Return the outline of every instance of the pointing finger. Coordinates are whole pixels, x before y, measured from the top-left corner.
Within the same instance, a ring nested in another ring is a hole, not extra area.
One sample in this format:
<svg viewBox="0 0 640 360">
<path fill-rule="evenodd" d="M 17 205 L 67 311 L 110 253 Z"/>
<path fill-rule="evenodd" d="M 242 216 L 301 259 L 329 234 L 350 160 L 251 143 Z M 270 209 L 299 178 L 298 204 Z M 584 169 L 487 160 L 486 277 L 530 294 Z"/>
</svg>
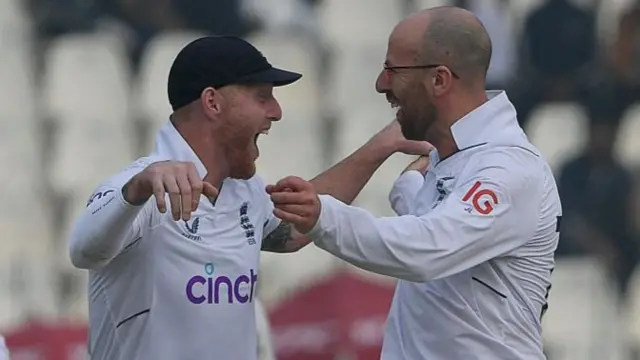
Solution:
<svg viewBox="0 0 640 360">
<path fill-rule="evenodd" d="M 210 183 L 208 182 L 204 182 L 202 183 L 203 187 L 203 194 L 212 201 L 212 202 L 216 200 L 219 194 L 219 192 L 217 188 Z"/>
</svg>

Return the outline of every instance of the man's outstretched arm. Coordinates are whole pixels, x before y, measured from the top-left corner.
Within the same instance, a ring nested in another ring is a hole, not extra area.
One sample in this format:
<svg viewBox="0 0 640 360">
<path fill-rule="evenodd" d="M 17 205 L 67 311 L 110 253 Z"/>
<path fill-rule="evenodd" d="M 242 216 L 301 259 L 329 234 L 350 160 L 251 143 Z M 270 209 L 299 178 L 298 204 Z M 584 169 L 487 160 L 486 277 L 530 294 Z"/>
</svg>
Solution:
<svg viewBox="0 0 640 360">
<path fill-rule="evenodd" d="M 371 138 L 367 143 L 337 164 L 310 180 L 318 194 L 330 195 L 346 204 L 351 204 L 380 166 L 392 155 L 397 152 L 413 155 L 427 155 L 432 146 L 426 142 L 410 141 L 405 139 L 402 135 L 399 123 L 394 121 Z M 309 238 L 297 232 L 287 222 L 282 222 L 277 228 L 264 237 L 261 250 L 284 253 L 297 251 L 311 242 Z"/>
</svg>

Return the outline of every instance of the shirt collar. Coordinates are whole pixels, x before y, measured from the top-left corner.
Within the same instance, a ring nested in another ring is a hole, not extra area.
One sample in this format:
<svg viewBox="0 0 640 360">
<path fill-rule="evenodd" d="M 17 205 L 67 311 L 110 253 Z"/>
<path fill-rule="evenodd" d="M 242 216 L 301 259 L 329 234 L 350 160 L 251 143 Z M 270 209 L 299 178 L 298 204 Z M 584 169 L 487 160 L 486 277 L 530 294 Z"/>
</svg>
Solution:
<svg viewBox="0 0 640 360">
<path fill-rule="evenodd" d="M 155 152 L 172 160 L 194 163 L 200 177 L 204 179 L 207 174 L 207 170 L 197 155 L 175 127 L 171 121 L 170 121 L 162 127 L 156 137 L 156 147 Z"/>
<path fill-rule="evenodd" d="M 508 98 L 505 91 L 487 91 L 487 95 L 489 100 L 460 119 L 451 126 L 451 132 L 458 149 L 462 149 L 483 143 L 490 142 L 499 138 L 503 140 L 505 134 L 511 132 L 521 130 L 517 121 L 516 110 Z"/>
<path fill-rule="evenodd" d="M 454 123 L 451 127 L 451 132 L 456 145 L 459 150 L 487 143 L 498 143 L 502 145 L 520 145 L 524 136 L 524 132 L 518 124 L 516 110 L 504 91 L 486 91 L 489 100 Z M 431 151 L 431 163 L 435 164 L 439 162 L 439 156 L 436 151 Z"/>
</svg>

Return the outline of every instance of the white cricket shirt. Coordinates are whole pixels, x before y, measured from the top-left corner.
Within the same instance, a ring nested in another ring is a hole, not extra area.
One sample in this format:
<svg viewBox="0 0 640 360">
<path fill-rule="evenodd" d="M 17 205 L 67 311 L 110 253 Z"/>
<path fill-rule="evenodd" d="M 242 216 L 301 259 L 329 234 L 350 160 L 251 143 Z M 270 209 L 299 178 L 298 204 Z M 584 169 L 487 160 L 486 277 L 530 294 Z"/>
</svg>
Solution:
<svg viewBox="0 0 640 360">
<path fill-rule="evenodd" d="M 329 196 L 321 195 L 322 209 L 319 221 L 310 234 L 317 246 L 361 268 L 399 279 L 387 322 L 382 353 L 382 360 L 503 360 L 544 360 L 541 332 L 541 317 L 548 293 L 558 239 L 557 227 L 561 214 L 560 200 L 551 170 L 536 148 L 530 143 L 517 122 L 515 110 L 504 92 L 491 92 L 490 100 L 454 124 L 450 130 L 460 151 L 442 160 L 434 151 L 426 177 L 415 171 L 405 173 L 396 181 L 390 195 L 392 206 L 400 216 L 379 218 L 360 208 L 348 206 Z"/>
<path fill-rule="evenodd" d="M 130 178 L 154 162 L 166 160 L 192 161 L 203 179 L 207 170 L 170 122 L 158 133 L 155 153 L 138 160 L 128 168 L 100 185 L 90 199 L 87 209 L 79 218 L 70 240 L 70 253 L 72 261 L 77 267 L 89 269 L 90 350 L 93 360 L 199 360 L 207 359 L 256 360 L 258 350 L 254 304 L 262 236 L 275 229 L 279 222 L 272 214 L 273 206 L 258 176 L 246 181 L 229 179 L 225 180 L 214 206 L 204 195 L 190 221 L 173 221 L 170 211 L 159 213 L 154 197 L 143 206 L 132 206 L 123 199 L 121 190 Z"/>
<path fill-rule="evenodd" d="M 8 360 L 10 359 L 9 355 L 9 351 L 6 345 L 4 337 L 1 334 L 0 337 L 0 360 Z"/>
</svg>

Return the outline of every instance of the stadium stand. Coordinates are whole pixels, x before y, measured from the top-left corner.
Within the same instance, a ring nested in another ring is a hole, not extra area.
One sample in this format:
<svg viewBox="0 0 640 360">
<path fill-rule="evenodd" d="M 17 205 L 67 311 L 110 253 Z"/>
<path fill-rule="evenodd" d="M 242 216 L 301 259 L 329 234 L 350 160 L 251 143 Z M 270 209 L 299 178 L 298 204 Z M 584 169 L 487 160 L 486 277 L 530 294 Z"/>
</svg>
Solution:
<svg viewBox="0 0 640 360">
<path fill-rule="evenodd" d="M 578 105 L 570 103 L 549 103 L 538 107 L 533 113 L 528 126 L 526 130 L 532 142 L 540 151 L 547 160 L 552 169 L 557 172 L 563 163 L 579 153 L 584 145 L 584 140 L 586 136 L 587 125 L 587 119 L 585 111 Z"/>
<path fill-rule="evenodd" d="M 107 177 L 121 169 L 134 158 L 133 146 L 136 140 L 132 137 L 129 95 L 129 82 L 130 76 L 126 63 L 123 46 L 117 38 L 102 34 L 74 34 L 60 37 L 51 44 L 45 56 L 45 70 L 43 90 L 44 103 L 43 116 L 54 125 L 54 137 L 48 176 L 53 192 L 65 200 L 64 213 L 68 219 L 75 219 L 77 214 L 84 208 L 89 197 L 97 185 Z M 62 238 L 66 240 L 72 221 L 66 220 L 61 229 Z M 66 250 L 61 252 L 66 256 Z"/>
<path fill-rule="evenodd" d="M 640 166 L 640 142 L 638 142 L 637 138 L 640 133 L 640 106 L 636 105 L 629 109 L 625 114 L 621 121 L 616 147 L 616 151 L 622 163 L 632 169 L 638 169 Z"/>
<path fill-rule="evenodd" d="M 122 47 L 118 39 L 100 35 L 69 35 L 58 38 L 51 46 L 46 56 L 46 68 L 44 85 L 45 115 L 54 122 L 58 129 L 51 169 L 52 186 L 58 191 L 65 192 L 88 186 L 93 186 L 110 174 L 122 168 L 123 164 L 132 159 L 133 153 L 131 149 L 135 140 L 130 136 L 129 87 L 129 76 Z"/>
<path fill-rule="evenodd" d="M 0 31 L 0 46 L 3 51 L 0 61 L 0 158 L 4 168 L 3 185 L 0 191 L 0 200 L 4 205 L 1 211 L 0 224 L 3 234 L 2 248 L 0 255 L 0 324 L 17 325 L 29 315 L 50 317 L 54 315 L 54 286 L 49 275 L 52 264 L 46 256 L 53 248 L 51 233 L 52 224 L 47 199 L 47 191 L 43 181 L 44 175 L 41 171 L 42 146 L 40 126 L 38 122 L 33 59 L 31 55 L 32 45 L 26 32 L 20 30 L 20 14 L 14 11 L 10 3 L 3 3 Z M 18 32 L 8 37 L 9 30 Z"/>
<path fill-rule="evenodd" d="M 384 0 L 355 0 L 351 1 L 331 0 L 324 0 L 320 6 L 320 27 L 329 42 L 338 44 L 341 46 L 378 44 L 382 40 L 386 45 L 386 40 L 393 28 L 401 18 L 401 9 L 397 3 Z"/>
<path fill-rule="evenodd" d="M 172 32 L 160 34 L 151 40 L 143 53 L 139 73 L 135 79 L 132 93 L 134 117 L 136 121 L 139 138 L 143 141 L 137 150 L 137 155 L 142 156 L 152 151 L 156 132 L 169 121 L 169 116 L 171 112 L 171 108 L 168 102 L 167 85 L 167 79 L 172 62 L 179 51 L 188 43 L 202 36 L 200 33 L 186 32 Z"/>
</svg>

